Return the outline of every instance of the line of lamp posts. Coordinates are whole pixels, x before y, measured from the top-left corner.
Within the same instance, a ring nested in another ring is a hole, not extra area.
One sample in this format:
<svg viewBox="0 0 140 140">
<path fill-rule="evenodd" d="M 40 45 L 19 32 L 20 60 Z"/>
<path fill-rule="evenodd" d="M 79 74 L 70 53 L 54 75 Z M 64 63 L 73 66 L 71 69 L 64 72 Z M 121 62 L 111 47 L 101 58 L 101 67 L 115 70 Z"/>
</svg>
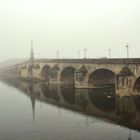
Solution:
<svg viewBox="0 0 140 140">
<path fill-rule="evenodd" d="M 124 47 L 126 47 L 126 58 L 129 58 L 129 45 L 128 44 Z M 84 59 L 88 58 L 87 57 L 87 49 L 85 48 L 83 49 L 84 55 Z M 112 51 L 109 47 L 108 52 L 108 58 L 111 58 L 111 51 Z M 78 57 L 80 60 L 81 56 L 81 51 L 80 50 L 76 53 L 78 53 Z M 56 54 L 56 58 L 59 59 L 60 58 L 59 55 L 59 51 L 57 51 Z M 39 58 L 41 58 L 40 52 L 38 55 Z"/>
</svg>

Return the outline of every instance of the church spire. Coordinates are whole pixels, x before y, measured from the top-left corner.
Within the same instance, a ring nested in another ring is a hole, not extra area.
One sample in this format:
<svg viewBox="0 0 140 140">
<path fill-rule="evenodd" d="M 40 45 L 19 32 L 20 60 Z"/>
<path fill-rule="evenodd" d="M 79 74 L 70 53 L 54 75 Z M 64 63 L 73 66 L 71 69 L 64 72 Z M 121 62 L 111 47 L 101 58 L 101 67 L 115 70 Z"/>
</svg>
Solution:
<svg viewBox="0 0 140 140">
<path fill-rule="evenodd" d="M 30 56 L 30 60 L 33 61 L 34 60 L 34 56 L 33 45 L 33 41 L 31 39 L 31 49 Z"/>
</svg>

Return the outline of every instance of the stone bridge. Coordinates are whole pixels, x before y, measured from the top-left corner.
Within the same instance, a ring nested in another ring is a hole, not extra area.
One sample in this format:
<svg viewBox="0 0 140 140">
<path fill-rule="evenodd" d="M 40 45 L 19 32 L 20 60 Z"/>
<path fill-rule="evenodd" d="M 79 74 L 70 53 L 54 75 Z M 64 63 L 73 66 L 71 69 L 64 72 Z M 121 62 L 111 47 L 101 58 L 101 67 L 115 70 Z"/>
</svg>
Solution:
<svg viewBox="0 0 140 140">
<path fill-rule="evenodd" d="M 73 83 L 75 86 L 75 88 L 91 88 L 109 86 L 115 86 L 117 91 L 117 94 L 131 94 L 134 89 L 136 95 L 138 90 L 140 90 L 140 60 L 139 58 L 127 59 L 109 59 L 103 58 L 105 59 L 35 59 L 32 61 L 28 61 L 19 65 L 18 68 L 18 76 L 21 80 L 34 81 L 45 81 L 50 84 L 64 84 Z"/>
</svg>

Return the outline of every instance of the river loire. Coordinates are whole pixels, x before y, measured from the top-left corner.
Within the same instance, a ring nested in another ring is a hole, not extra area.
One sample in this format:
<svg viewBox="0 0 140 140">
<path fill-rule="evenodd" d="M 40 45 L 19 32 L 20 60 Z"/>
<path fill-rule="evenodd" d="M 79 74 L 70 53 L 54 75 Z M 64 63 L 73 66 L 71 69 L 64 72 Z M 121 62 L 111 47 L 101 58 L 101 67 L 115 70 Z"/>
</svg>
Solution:
<svg viewBox="0 0 140 140">
<path fill-rule="evenodd" d="M 0 82 L 0 140 L 131 140 L 140 140 L 140 99 L 138 96 L 134 97 L 129 97 L 121 98 L 115 97 L 114 89 L 109 89 L 79 90 L 74 89 L 72 86 L 49 86 L 45 83 L 29 83 L 19 82 L 12 85 L 2 82 Z"/>
</svg>

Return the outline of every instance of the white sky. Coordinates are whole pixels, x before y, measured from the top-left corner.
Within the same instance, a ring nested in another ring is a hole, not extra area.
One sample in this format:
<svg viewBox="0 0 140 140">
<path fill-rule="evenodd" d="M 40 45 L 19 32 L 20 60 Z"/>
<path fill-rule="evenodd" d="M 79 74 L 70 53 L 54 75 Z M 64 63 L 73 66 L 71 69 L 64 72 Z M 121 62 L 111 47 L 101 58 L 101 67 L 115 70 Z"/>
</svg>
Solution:
<svg viewBox="0 0 140 140">
<path fill-rule="evenodd" d="M 34 43 L 35 57 L 52 58 L 56 58 L 56 51 L 59 51 L 60 55 L 60 58 L 78 58 L 78 51 L 81 50 L 81 57 L 85 56 L 82 49 L 87 48 L 87 56 L 95 58 L 98 57 L 108 57 L 108 49 L 111 48 L 112 50 L 112 57 L 126 57 L 126 43 L 130 44 L 130 57 L 140 57 L 140 0 L 0 0 L 0 59 L 3 60 L 9 58 L 25 58 L 29 57 L 30 51 L 30 40 L 33 39 Z"/>
</svg>

